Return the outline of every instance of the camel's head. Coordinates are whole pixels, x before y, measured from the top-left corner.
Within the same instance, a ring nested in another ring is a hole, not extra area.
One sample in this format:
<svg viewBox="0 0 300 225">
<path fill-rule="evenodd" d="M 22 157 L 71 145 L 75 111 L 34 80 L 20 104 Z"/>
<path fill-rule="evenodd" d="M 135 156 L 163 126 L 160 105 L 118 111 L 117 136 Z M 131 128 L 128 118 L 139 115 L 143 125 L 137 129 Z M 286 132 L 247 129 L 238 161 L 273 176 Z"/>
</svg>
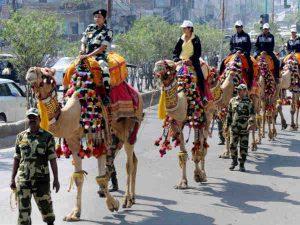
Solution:
<svg viewBox="0 0 300 225">
<path fill-rule="evenodd" d="M 221 85 L 221 89 L 224 91 L 226 88 L 231 87 L 236 87 L 239 85 L 242 75 L 242 61 L 240 55 L 241 54 L 236 54 L 234 58 L 226 65 L 226 68 L 224 72 L 224 77 Z"/>
<path fill-rule="evenodd" d="M 157 62 L 156 61 L 153 72 L 156 77 L 160 79 L 164 86 L 168 86 L 172 83 L 176 76 L 176 65 L 173 61 L 169 60 L 161 60 Z"/>
<path fill-rule="evenodd" d="M 34 94 L 40 99 L 46 99 L 52 92 L 52 91 L 56 89 L 56 83 L 54 77 L 55 71 L 54 69 L 37 67 L 31 67 L 27 72 L 26 76 L 26 80 L 30 85 L 33 90 Z"/>
</svg>

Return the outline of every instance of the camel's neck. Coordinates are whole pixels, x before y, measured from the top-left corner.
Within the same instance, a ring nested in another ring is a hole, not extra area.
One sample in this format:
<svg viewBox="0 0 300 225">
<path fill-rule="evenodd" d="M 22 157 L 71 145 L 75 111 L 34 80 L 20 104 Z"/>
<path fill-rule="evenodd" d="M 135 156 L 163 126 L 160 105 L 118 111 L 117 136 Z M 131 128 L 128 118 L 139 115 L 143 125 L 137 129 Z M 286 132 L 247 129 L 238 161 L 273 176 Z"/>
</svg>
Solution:
<svg viewBox="0 0 300 225">
<path fill-rule="evenodd" d="M 53 90 L 49 97 L 45 99 L 41 100 L 41 101 L 46 109 L 47 114 L 49 122 L 49 125 L 51 125 L 57 121 L 58 117 L 59 117 L 61 112 L 61 108 L 60 104 L 58 100 L 57 93 L 55 90 Z"/>
<path fill-rule="evenodd" d="M 178 85 L 176 79 L 174 79 L 169 86 L 166 86 L 162 89 L 165 91 L 166 99 L 166 106 L 167 110 L 171 110 L 171 111 L 176 109 L 178 105 L 178 92 L 177 94 L 178 89 Z"/>
</svg>

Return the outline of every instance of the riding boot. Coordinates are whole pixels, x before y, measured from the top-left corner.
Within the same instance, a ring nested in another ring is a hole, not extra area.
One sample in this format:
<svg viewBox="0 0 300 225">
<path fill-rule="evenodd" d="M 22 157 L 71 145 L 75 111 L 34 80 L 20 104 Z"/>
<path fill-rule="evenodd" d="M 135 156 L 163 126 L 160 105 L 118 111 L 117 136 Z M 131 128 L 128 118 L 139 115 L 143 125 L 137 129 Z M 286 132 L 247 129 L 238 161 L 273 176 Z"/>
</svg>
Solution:
<svg viewBox="0 0 300 225">
<path fill-rule="evenodd" d="M 234 168 L 238 165 L 238 161 L 236 156 L 234 156 L 233 158 L 232 156 L 232 160 L 231 167 L 228 169 L 233 170 L 234 170 Z"/>
<path fill-rule="evenodd" d="M 111 174 L 111 185 L 109 190 L 110 192 L 114 192 L 119 190 L 118 185 L 117 174 L 118 173 L 114 172 Z"/>
</svg>

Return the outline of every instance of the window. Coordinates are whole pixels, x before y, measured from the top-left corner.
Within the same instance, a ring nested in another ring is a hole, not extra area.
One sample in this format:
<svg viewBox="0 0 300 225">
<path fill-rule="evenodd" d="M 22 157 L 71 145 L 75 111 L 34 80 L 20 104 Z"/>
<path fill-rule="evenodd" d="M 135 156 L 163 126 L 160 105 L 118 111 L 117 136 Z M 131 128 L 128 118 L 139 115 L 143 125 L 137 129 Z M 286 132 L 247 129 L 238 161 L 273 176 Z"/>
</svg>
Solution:
<svg viewBox="0 0 300 225">
<path fill-rule="evenodd" d="M 18 97 L 22 97 L 22 95 L 19 90 L 15 85 L 16 84 L 10 83 L 7 84 L 10 90 L 11 96 Z"/>
<path fill-rule="evenodd" d="M 47 0 L 39 0 L 39 3 L 47 3 Z"/>
<path fill-rule="evenodd" d="M 11 96 L 10 90 L 9 89 L 7 85 L 8 84 L 0 84 L 0 96 Z"/>
</svg>

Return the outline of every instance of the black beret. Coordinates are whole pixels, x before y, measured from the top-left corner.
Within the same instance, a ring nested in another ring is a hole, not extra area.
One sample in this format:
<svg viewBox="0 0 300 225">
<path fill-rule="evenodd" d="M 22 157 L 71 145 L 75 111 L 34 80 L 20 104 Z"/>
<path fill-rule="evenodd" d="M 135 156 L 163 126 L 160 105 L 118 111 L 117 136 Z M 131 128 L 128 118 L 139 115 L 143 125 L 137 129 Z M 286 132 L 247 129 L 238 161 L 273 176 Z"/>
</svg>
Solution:
<svg viewBox="0 0 300 225">
<path fill-rule="evenodd" d="M 104 9 L 100 9 L 95 11 L 94 10 L 93 15 L 100 14 L 105 18 L 106 18 L 107 14 L 107 10 Z"/>
</svg>

